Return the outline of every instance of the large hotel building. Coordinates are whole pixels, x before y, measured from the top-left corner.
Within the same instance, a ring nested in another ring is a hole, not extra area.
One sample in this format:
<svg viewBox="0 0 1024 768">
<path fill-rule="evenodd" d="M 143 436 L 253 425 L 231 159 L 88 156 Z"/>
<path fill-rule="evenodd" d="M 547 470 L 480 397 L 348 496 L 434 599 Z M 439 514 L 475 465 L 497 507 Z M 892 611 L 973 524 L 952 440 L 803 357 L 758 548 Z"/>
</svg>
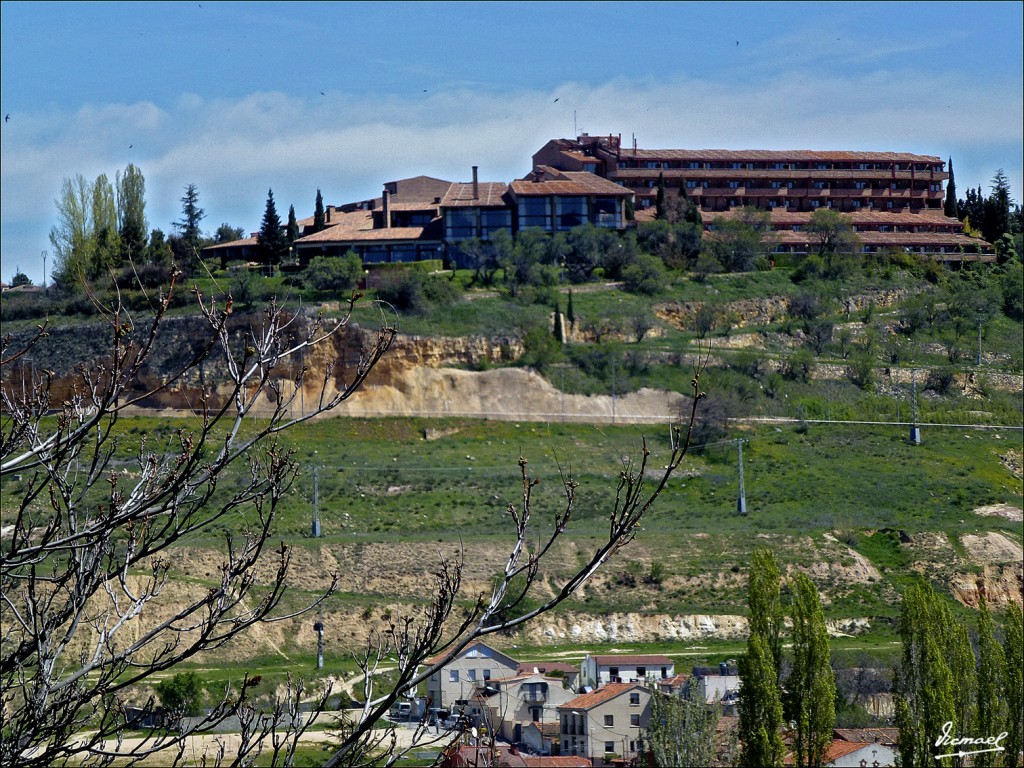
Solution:
<svg viewBox="0 0 1024 768">
<path fill-rule="evenodd" d="M 712 238 L 715 219 L 732 217 L 745 206 L 770 211 L 777 252 L 796 254 L 811 252 L 813 244 L 805 229 L 815 209 L 830 208 L 848 217 L 866 254 L 893 248 L 946 262 L 991 258 L 992 245 L 964 234 L 962 222 L 943 214 L 945 164 L 939 157 L 893 152 L 645 149 L 622 146 L 621 137 L 582 135 L 574 139 L 553 139 L 533 155 L 533 171 L 513 182 L 479 182 L 475 165 L 470 182 L 454 182 L 423 176 L 385 183 L 381 197 L 327 208 L 326 228 L 314 233 L 312 216 L 299 222 L 301 237 L 294 242 L 294 260 L 303 265 L 317 255 L 341 255 L 354 250 L 367 264 L 445 258 L 459 263 L 459 243 L 472 239 L 488 240 L 497 229 L 514 233 L 533 226 L 554 233 L 585 224 L 621 231 L 654 217 L 654 202 L 662 179 L 668 196 L 685 194 L 701 208 L 704 225 Z M 245 239 L 208 248 L 203 253 L 222 260 L 259 260 L 256 235 Z"/>
</svg>

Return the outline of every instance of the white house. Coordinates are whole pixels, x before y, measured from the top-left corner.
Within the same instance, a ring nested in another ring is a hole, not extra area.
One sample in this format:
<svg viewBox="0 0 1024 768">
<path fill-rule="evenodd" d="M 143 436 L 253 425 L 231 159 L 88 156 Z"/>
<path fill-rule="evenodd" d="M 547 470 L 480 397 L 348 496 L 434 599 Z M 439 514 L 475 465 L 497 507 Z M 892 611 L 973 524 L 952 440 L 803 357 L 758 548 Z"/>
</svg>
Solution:
<svg viewBox="0 0 1024 768">
<path fill-rule="evenodd" d="M 674 663 L 668 657 L 659 655 L 587 655 L 581 664 L 580 687 L 585 688 L 599 688 L 609 683 L 632 683 L 667 679 L 675 676 Z"/>
</svg>

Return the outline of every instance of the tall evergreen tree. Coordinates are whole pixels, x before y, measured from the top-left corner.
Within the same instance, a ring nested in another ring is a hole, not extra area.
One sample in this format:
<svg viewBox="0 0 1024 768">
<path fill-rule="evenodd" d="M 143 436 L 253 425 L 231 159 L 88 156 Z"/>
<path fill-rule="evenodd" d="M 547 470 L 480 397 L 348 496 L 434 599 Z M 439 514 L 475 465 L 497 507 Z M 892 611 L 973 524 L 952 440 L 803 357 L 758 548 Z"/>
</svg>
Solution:
<svg viewBox="0 0 1024 768">
<path fill-rule="evenodd" d="M 272 189 L 268 193 L 268 197 L 259 235 L 259 244 L 263 254 L 264 261 L 268 264 L 276 265 L 280 263 L 288 248 L 287 237 L 283 230 L 280 218 L 277 212 Z"/>
<path fill-rule="evenodd" d="M 117 200 L 117 217 L 122 251 L 121 262 L 135 261 L 140 263 L 144 260 L 147 241 L 148 225 L 145 214 L 145 180 L 140 169 L 130 162 L 123 174 L 119 172 L 116 176 Z"/>
<path fill-rule="evenodd" d="M 1007 732 L 1008 736 L 1005 742 L 1006 751 L 1003 753 L 1006 767 L 1017 768 L 1022 765 L 1021 754 L 1024 749 L 1024 615 L 1019 604 L 1011 603 L 1006 617 L 1004 646 L 1005 662 L 1005 670 L 1003 686 L 1003 695 L 1007 709 L 1007 718 L 1005 726 L 1001 730 Z"/>
<path fill-rule="evenodd" d="M 290 246 L 298 239 L 300 235 L 295 212 L 294 206 L 290 205 L 289 210 L 287 228 L 287 237 L 288 245 Z"/>
<path fill-rule="evenodd" d="M 825 618 L 817 589 L 807 574 L 799 573 L 792 582 L 793 601 L 792 605 L 793 665 L 786 686 L 789 703 L 789 719 L 796 723 L 794 744 L 796 766 L 819 766 L 824 763 L 827 750 L 832 740 L 832 732 L 835 722 L 835 706 L 836 688 Z"/>
<path fill-rule="evenodd" d="M 197 186 L 189 183 L 183 196 L 180 200 L 182 204 L 182 218 L 173 224 L 180 231 L 180 247 L 176 254 L 182 267 L 189 269 L 198 256 L 201 240 L 200 222 L 205 216 L 205 211 L 198 206 L 199 196 Z"/>
<path fill-rule="evenodd" d="M 1006 672 L 1006 663 L 1003 649 L 996 640 L 994 623 L 983 594 L 979 605 L 978 628 L 978 656 L 976 709 L 975 722 L 972 732 L 981 735 L 997 735 L 1002 731 L 1006 718 L 1007 710 L 1002 685 Z M 973 758 L 975 768 L 989 768 L 1001 762 L 996 753 L 980 753 Z"/>
<path fill-rule="evenodd" d="M 573 295 L 571 287 L 568 292 L 567 307 L 566 317 L 570 324 L 570 329 L 574 329 L 576 318 L 573 305 Z"/>
<path fill-rule="evenodd" d="M 944 732 L 945 724 L 956 720 L 953 698 L 953 678 L 949 668 L 943 636 L 944 613 L 940 598 L 930 586 L 917 581 L 907 589 L 903 596 L 899 626 L 899 633 L 903 644 L 902 660 L 894 676 L 894 697 L 896 724 L 899 729 L 898 748 L 903 766 L 935 765 L 934 756 L 938 749 L 934 743 L 935 739 Z M 953 732 L 954 738 L 964 735 Z"/>
<path fill-rule="evenodd" d="M 666 186 L 664 174 L 660 173 L 659 175 L 656 194 L 656 219 L 663 220 L 667 218 L 666 191 Z"/>
<path fill-rule="evenodd" d="M 314 216 L 313 231 L 314 233 L 319 232 L 326 228 L 325 211 L 321 191 L 318 187 L 316 195 Z"/>
<path fill-rule="evenodd" d="M 952 161 L 950 156 L 948 163 L 949 167 L 949 175 L 946 188 L 946 194 L 944 206 L 944 211 L 945 215 L 953 218 L 959 218 L 958 213 L 958 206 Z"/>
</svg>

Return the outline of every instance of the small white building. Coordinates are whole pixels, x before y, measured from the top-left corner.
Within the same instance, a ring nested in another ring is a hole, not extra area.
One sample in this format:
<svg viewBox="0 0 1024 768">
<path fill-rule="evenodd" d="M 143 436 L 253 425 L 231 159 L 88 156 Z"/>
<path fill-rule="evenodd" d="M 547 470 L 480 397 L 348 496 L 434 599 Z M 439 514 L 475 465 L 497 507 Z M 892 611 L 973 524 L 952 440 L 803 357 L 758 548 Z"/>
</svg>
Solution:
<svg viewBox="0 0 1024 768">
<path fill-rule="evenodd" d="M 587 655 L 581 664 L 580 687 L 585 688 L 597 689 L 609 683 L 643 683 L 650 680 L 663 680 L 675 676 L 674 662 L 666 656 L 658 655 Z"/>
</svg>

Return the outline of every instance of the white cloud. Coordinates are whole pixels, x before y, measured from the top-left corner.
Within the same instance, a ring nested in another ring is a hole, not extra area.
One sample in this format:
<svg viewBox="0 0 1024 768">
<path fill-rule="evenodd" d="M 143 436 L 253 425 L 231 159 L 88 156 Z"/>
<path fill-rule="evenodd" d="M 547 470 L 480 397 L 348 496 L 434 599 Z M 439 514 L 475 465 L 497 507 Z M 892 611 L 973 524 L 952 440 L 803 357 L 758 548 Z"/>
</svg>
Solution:
<svg viewBox="0 0 1024 768">
<path fill-rule="evenodd" d="M 612 80 L 596 87 L 566 81 L 549 90 L 523 89 L 508 91 L 463 86 L 407 97 L 354 95 L 335 89 L 308 99 L 277 93 L 254 93 L 235 99 L 208 99 L 185 93 L 165 109 L 153 103 L 87 105 L 72 114 L 28 114 L 5 126 L 2 153 L 2 274 L 9 279 L 13 261 L 37 260 L 53 218 L 53 201 L 65 176 L 112 174 L 134 161 L 146 175 L 149 225 L 167 230 L 180 213 L 179 199 L 186 184 L 197 183 L 210 230 L 223 221 L 251 230 L 258 227 L 268 187 L 272 187 L 282 214 L 292 202 L 299 216 L 309 215 L 318 186 L 328 202 L 339 203 L 377 195 L 384 181 L 422 174 L 465 181 L 476 164 L 485 180 L 508 181 L 529 171 L 532 154 L 551 138 L 571 135 L 574 126 L 591 134 L 621 133 L 627 147 L 634 133 L 641 147 L 863 149 L 908 151 L 954 157 L 959 189 L 987 183 L 996 167 L 1005 167 L 1016 198 L 1021 198 L 1022 97 L 1018 86 L 973 84 L 955 73 L 941 76 L 879 70 L 857 76 L 823 77 L 807 69 L 727 83 L 693 78 Z"/>
</svg>

